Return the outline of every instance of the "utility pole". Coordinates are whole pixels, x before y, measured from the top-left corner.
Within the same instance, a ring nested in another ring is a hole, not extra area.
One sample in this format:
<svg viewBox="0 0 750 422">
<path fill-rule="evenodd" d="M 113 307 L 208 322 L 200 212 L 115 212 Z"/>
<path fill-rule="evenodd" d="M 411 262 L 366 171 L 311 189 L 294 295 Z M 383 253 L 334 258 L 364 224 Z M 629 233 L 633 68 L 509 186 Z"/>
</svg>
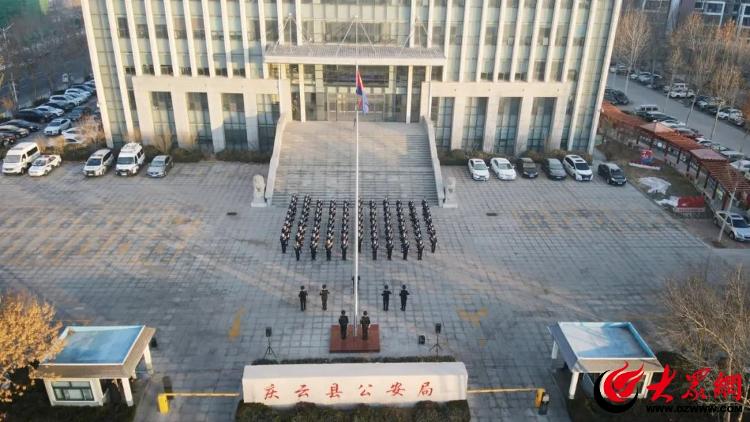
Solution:
<svg viewBox="0 0 750 422">
<path fill-rule="evenodd" d="M 14 104 L 17 105 L 18 103 L 18 96 L 14 76 L 12 71 L 9 72 L 10 78 L 10 83 L 11 91 L 13 96 Z M 3 49 L 5 51 L 10 51 L 7 47 L 7 31 L 13 27 L 14 23 L 11 24 L 4 28 L 0 29 L 2 31 L 3 43 L 4 44 Z M 5 68 L 8 68 L 10 64 L 8 63 L 4 63 Z M 1 87 L 2 81 L 0 77 L 0 85 Z"/>
</svg>

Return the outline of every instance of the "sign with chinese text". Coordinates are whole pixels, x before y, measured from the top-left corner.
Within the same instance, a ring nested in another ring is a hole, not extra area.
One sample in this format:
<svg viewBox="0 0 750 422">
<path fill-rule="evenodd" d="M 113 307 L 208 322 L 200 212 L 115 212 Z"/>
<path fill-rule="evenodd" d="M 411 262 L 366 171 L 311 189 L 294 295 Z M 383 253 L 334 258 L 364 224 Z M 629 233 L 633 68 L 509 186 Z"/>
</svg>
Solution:
<svg viewBox="0 0 750 422">
<path fill-rule="evenodd" d="M 266 365 L 245 366 L 242 382 L 244 403 L 255 402 L 273 406 L 290 406 L 302 401 L 325 405 L 384 404 L 395 405 L 408 405 L 427 400 L 438 402 L 466 399 L 468 374 L 462 362 L 449 362 L 427 363 L 415 362 L 411 363 L 356 363 L 334 364 Z"/>
</svg>

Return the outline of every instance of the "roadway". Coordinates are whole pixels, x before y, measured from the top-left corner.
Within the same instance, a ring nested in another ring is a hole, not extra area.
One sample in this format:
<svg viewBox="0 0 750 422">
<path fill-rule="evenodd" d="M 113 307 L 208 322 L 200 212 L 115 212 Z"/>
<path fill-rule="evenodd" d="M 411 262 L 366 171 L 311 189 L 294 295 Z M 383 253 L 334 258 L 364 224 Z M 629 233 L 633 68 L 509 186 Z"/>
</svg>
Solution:
<svg viewBox="0 0 750 422">
<path fill-rule="evenodd" d="M 687 126 L 697 130 L 707 138 L 711 138 L 711 133 L 714 122 L 714 116 L 704 113 L 696 108 L 690 115 L 689 121 L 687 118 L 690 108 L 676 100 L 670 99 L 660 91 L 653 90 L 631 80 L 626 94 L 632 102 L 628 106 L 621 106 L 622 109 L 631 109 L 641 104 L 655 104 L 666 114 L 672 116 L 681 121 L 686 122 Z M 750 139 L 745 138 L 744 130 L 720 119 L 717 124 L 713 140 L 733 150 L 750 152 Z M 624 91 L 625 83 L 625 76 L 608 73 L 607 87 Z"/>
</svg>

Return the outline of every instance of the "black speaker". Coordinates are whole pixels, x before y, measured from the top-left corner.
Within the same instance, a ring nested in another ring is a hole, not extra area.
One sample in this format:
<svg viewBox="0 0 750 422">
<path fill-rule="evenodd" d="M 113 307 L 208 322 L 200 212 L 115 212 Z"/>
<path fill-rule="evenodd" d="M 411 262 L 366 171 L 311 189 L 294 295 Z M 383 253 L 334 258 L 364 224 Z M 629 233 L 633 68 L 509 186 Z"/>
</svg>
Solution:
<svg viewBox="0 0 750 422">
<path fill-rule="evenodd" d="M 268 338 L 272 337 L 272 328 L 270 327 L 266 327 L 265 330 L 265 336 Z"/>
<path fill-rule="evenodd" d="M 440 334 L 442 330 L 442 324 L 440 323 L 436 323 L 435 326 L 435 332 L 436 334 Z"/>
<path fill-rule="evenodd" d="M 418 344 L 420 345 L 424 345 L 426 343 L 426 339 L 424 335 L 418 335 Z"/>
</svg>

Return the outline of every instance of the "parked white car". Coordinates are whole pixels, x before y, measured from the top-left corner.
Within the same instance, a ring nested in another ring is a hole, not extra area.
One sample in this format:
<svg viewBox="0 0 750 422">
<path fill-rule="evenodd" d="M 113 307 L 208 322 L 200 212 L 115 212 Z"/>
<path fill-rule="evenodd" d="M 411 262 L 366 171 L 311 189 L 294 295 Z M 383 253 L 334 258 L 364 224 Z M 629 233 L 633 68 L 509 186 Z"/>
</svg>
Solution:
<svg viewBox="0 0 750 422">
<path fill-rule="evenodd" d="M 54 95 L 49 98 L 50 101 L 71 102 L 75 104 L 77 106 L 86 101 L 83 97 L 71 95 L 67 94 L 68 95 Z"/>
<path fill-rule="evenodd" d="M 503 180 L 515 180 L 517 175 L 513 165 L 507 159 L 499 157 L 495 157 L 490 160 L 490 167 L 496 175 L 498 179 Z"/>
<path fill-rule="evenodd" d="M 29 176 L 37 177 L 41 176 L 45 176 L 51 172 L 55 168 L 61 166 L 61 157 L 58 155 L 40 155 L 32 164 L 28 171 Z"/>
<path fill-rule="evenodd" d="M 7 152 L 2 165 L 2 170 L 3 174 L 23 174 L 33 162 L 40 154 L 40 152 L 37 144 L 33 142 L 23 142 L 14 146 Z"/>
<path fill-rule="evenodd" d="M 64 110 L 44 105 L 40 105 L 42 106 L 35 107 L 35 110 L 39 110 L 45 113 L 49 113 L 56 117 L 61 117 L 65 114 Z"/>
<path fill-rule="evenodd" d="M 716 211 L 713 221 L 716 226 L 721 227 L 725 221 L 724 230 L 729 236 L 733 240 L 742 242 L 746 241 L 750 241 L 750 226 L 744 218 L 740 214 L 734 213 L 728 213 L 724 211 Z"/>
<path fill-rule="evenodd" d="M 730 164 L 731 166 L 740 171 L 743 173 L 746 173 L 750 171 L 750 160 L 742 159 L 734 162 Z"/>
<path fill-rule="evenodd" d="M 743 114 L 741 110 L 734 108 L 724 108 L 718 112 L 718 118 L 721 119 L 727 119 L 731 117 L 743 117 Z"/>
<path fill-rule="evenodd" d="M 674 89 L 670 91 L 669 90 L 668 96 L 671 98 L 691 98 L 695 96 L 694 91 L 693 91 L 689 89 Z"/>
<path fill-rule="evenodd" d="M 579 155 L 566 155 L 563 161 L 563 165 L 567 173 L 577 181 L 591 181 L 593 177 L 593 173 L 588 163 L 582 158 Z"/>
<path fill-rule="evenodd" d="M 483 159 L 470 159 L 468 162 L 468 168 L 472 179 L 476 180 L 485 181 L 489 180 L 489 176 L 490 176 L 488 168 L 485 163 Z"/>
<path fill-rule="evenodd" d="M 66 89 L 65 94 L 67 94 L 81 96 L 87 100 L 91 97 L 91 93 L 82 89 L 78 88 L 71 88 L 67 90 Z"/>
<path fill-rule="evenodd" d="M 79 127 L 73 127 L 62 132 L 63 137 L 67 143 L 71 143 L 82 144 L 86 143 L 90 138 L 86 136 L 83 130 Z"/>
<path fill-rule="evenodd" d="M 84 166 L 83 171 L 85 176 L 95 177 L 104 175 L 112 165 L 114 161 L 114 155 L 110 149 L 105 148 L 96 151 L 89 157 Z"/>
<path fill-rule="evenodd" d="M 137 143 L 132 142 L 123 146 L 118 156 L 116 163 L 116 175 L 128 176 L 137 174 L 143 165 L 145 160 L 145 154 L 141 145 Z"/>
<path fill-rule="evenodd" d="M 68 119 L 55 119 L 48 124 L 43 133 L 48 136 L 52 136 L 61 134 L 65 130 L 71 127 L 71 121 Z"/>
</svg>

